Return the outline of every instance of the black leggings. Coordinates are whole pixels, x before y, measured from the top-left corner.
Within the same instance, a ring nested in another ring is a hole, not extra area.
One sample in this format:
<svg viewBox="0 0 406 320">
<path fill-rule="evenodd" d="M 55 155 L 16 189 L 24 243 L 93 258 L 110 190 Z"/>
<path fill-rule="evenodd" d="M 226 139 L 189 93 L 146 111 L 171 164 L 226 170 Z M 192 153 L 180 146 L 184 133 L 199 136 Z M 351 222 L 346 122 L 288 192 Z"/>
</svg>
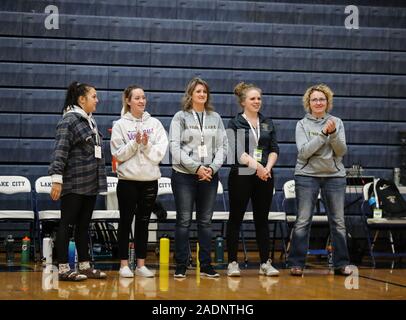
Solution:
<svg viewBox="0 0 406 320">
<path fill-rule="evenodd" d="M 96 195 L 90 196 L 70 193 L 72 194 L 67 194 L 61 197 L 61 218 L 56 238 L 56 244 L 58 263 L 63 264 L 68 262 L 68 249 L 70 232 L 72 227 L 74 227 L 74 236 L 79 262 L 90 261 L 89 250 L 89 240 L 88 231 L 96 199 Z"/>
<path fill-rule="evenodd" d="M 253 211 L 253 216 L 256 234 L 256 241 L 258 246 L 261 262 L 262 263 L 266 262 L 269 258 L 270 247 L 269 242 L 269 235 L 268 216 L 272 200 L 274 183 L 273 179 L 268 179 L 266 182 L 260 179 L 255 175 L 239 175 L 237 171 L 231 171 L 229 176 L 228 185 L 229 191 L 230 213 L 227 225 L 227 242 L 228 258 L 229 262 L 237 261 L 239 233 L 241 225 L 249 200 L 251 199 Z"/>
<path fill-rule="evenodd" d="M 118 232 L 119 256 L 121 260 L 128 260 L 129 234 L 134 215 L 136 216 L 135 229 L 135 252 L 137 259 L 145 259 L 147 254 L 148 234 L 148 228 L 150 216 L 156 199 L 158 188 L 158 184 L 157 180 L 153 181 L 141 181 L 119 180 L 117 187 L 117 195 L 120 213 L 120 218 Z"/>
</svg>

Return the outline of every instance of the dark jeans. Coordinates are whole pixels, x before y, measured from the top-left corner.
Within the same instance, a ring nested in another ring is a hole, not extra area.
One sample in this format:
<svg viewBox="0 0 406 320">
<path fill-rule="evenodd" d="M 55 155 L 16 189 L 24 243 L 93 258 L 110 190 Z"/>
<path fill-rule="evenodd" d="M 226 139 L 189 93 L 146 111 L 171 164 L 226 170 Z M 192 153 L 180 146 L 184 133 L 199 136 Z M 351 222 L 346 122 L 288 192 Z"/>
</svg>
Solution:
<svg viewBox="0 0 406 320">
<path fill-rule="evenodd" d="M 218 176 L 216 173 L 210 182 L 198 180 L 198 176 L 193 174 L 184 174 L 173 170 L 171 183 L 176 205 L 176 222 L 175 241 L 176 263 L 186 265 L 189 257 L 189 232 L 192 220 L 192 215 L 195 204 L 196 206 L 196 216 L 198 232 L 199 250 L 199 261 L 202 266 L 207 265 L 211 263 L 211 242 L 212 238 L 211 229 L 211 222 L 216 198 L 218 183 Z"/>
<path fill-rule="evenodd" d="M 82 195 L 70 193 L 61 197 L 61 218 L 56 238 L 56 244 L 58 263 L 63 264 L 68 263 L 68 249 L 70 232 L 72 225 L 74 228 L 74 236 L 79 262 L 90 261 L 89 250 L 89 238 L 88 231 L 96 199 L 96 195 L 92 196 Z"/>
<path fill-rule="evenodd" d="M 141 181 L 119 180 L 117 186 L 117 196 L 120 213 L 120 217 L 118 229 L 118 234 L 119 256 L 121 260 L 128 260 L 129 236 L 131 225 L 135 214 L 136 217 L 135 226 L 135 254 L 138 259 L 145 259 L 147 255 L 148 235 L 148 229 L 150 217 L 157 196 L 158 184 L 157 180 L 153 181 Z"/>
<path fill-rule="evenodd" d="M 239 233 L 241 225 L 249 201 L 251 198 L 256 235 L 256 241 L 258 246 L 261 263 L 266 262 L 269 258 L 270 246 L 268 216 L 273 196 L 274 179 L 269 179 L 266 181 L 261 180 L 255 175 L 239 175 L 237 171 L 231 171 L 229 176 L 228 183 L 230 210 L 229 220 L 227 224 L 227 240 L 228 262 L 237 261 Z"/>
<path fill-rule="evenodd" d="M 343 267 L 349 264 L 349 257 L 346 238 L 346 231 L 344 217 L 344 207 L 345 197 L 346 179 L 338 177 L 337 178 L 329 177 L 324 178 L 303 176 L 295 176 L 295 188 L 298 212 L 292 235 L 291 246 L 288 259 L 289 266 L 295 266 L 304 267 L 305 261 L 309 246 L 311 224 L 314 210 L 320 189 L 322 198 L 325 202 L 325 207 L 327 212 L 333 249 L 333 263 L 335 268 Z"/>
</svg>

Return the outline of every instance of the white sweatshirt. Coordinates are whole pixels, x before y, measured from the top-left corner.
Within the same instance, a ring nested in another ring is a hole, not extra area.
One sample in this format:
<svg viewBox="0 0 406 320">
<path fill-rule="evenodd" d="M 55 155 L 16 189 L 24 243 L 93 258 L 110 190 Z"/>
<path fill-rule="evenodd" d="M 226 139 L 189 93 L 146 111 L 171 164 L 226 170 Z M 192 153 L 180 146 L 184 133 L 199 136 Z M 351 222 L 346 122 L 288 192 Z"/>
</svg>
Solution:
<svg viewBox="0 0 406 320">
<path fill-rule="evenodd" d="M 143 113 L 142 119 L 136 119 L 130 112 L 126 112 L 113 126 L 110 144 L 112 155 L 118 160 L 117 171 L 118 178 L 124 180 L 149 181 L 158 180 L 161 176 L 159 165 L 160 161 L 164 158 L 168 144 L 167 136 L 164 127 L 158 119 L 154 118 L 147 112 Z M 147 145 L 139 144 L 135 140 L 138 130 L 142 133 L 146 132 L 149 138 Z"/>
</svg>

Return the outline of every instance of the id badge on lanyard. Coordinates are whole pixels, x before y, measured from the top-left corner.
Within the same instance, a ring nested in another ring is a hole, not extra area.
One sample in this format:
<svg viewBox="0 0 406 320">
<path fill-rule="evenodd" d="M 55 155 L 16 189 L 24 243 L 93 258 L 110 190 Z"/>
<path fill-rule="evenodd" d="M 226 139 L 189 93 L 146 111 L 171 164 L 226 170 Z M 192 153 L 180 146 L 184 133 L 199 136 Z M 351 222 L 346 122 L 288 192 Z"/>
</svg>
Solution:
<svg viewBox="0 0 406 320">
<path fill-rule="evenodd" d="M 200 158 L 204 158 L 208 156 L 207 149 L 206 145 L 203 144 L 203 145 L 198 146 L 198 154 Z"/>
<path fill-rule="evenodd" d="M 262 149 L 261 149 L 257 147 L 255 149 L 254 147 L 253 153 L 253 157 L 255 161 L 260 162 L 261 162 L 262 158 Z"/>
<path fill-rule="evenodd" d="M 261 162 L 262 158 L 262 149 L 257 145 L 259 145 L 260 133 L 260 128 L 259 117 L 257 120 L 257 130 L 252 126 L 245 114 L 243 114 L 243 116 L 247 121 L 253 134 L 256 144 L 256 146 L 253 151 L 252 157 L 253 157 L 255 161 L 260 162 Z"/>
<path fill-rule="evenodd" d="M 89 119 L 89 124 L 94 134 L 95 134 L 96 144 L 94 147 L 94 154 L 96 159 L 101 159 L 102 157 L 102 150 L 100 144 L 100 138 L 98 132 L 97 126 L 93 123 L 93 121 Z"/>
<path fill-rule="evenodd" d="M 201 144 L 202 145 L 198 146 L 198 154 L 199 158 L 204 158 L 208 156 L 207 146 L 204 143 L 204 134 L 203 132 L 204 128 L 205 112 L 203 112 L 202 118 L 202 122 L 200 122 L 200 120 L 198 117 L 197 113 L 194 111 L 193 110 L 193 115 L 196 122 L 198 123 L 200 131 L 201 139 Z"/>
<path fill-rule="evenodd" d="M 95 145 L 95 158 L 100 159 L 102 158 L 102 153 L 101 146 L 97 145 Z"/>
</svg>

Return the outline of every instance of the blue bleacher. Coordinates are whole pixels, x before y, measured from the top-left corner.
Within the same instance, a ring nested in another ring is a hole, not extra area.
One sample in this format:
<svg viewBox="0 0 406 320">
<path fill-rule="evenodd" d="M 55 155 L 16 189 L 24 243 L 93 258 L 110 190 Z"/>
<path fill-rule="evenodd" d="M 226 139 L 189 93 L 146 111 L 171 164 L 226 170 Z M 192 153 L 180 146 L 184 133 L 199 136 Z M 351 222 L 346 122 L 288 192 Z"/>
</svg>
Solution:
<svg viewBox="0 0 406 320">
<path fill-rule="evenodd" d="M 65 49 L 66 53 L 66 63 L 71 64 L 78 63 L 85 64 L 83 63 L 96 64 L 109 64 L 110 54 L 110 50 L 109 43 L 105 41 L 93 41 L 91 46 L 89 46 L 89 42 L 87 41 L 67 40 Z"/>
<path fill-rule="evenodd" d="M 151 88 L 150 81 L 150 68 L 139 68 L 121 67 L 111 66 L 107 68 L 105 66 L 104 69 L 108 71 L 108 86 L 105 88 L 111 89 L 124 90 L 127 86 L 131 84 L 136 83 L 140 86 L 146 90 L 148 90 Z"/>
<path fill-rule="evenodd" d="M 67 81 L 65 75 L 66 77 L 66 69 L 65 65 L 27 64 L 21 64 L 20 69 L 21 82 L 16 86 L 33 87 L 61 87 L 66 86 Z"/>
<path fill-rule="evenodd" d="M 22 59 L 22 43 L 23 43 L 21 38 L 2 38 L 0 42 L 0 61 L 16 61 L 20 62 Z"/>
<path fill-rule="evenodd" d="M 192 22 L 185 20 L 171 20 L 155 19 L 151 19 L 150 23 L 151 29 L 150 40 L 154 42 L 160 41 L 161 42 L 184 42 L 188 43 L 192 42 Z"/>
<path fill-rule="evenodd" d="M 109 39 L 112 40 L 142 41 L 150 41 L 151 33 L 151 24 L 150 20 L 146 19 L 141 19 L 111 17 L 105 20 L 108 20 L 109 28 Z"/>
<path fill-rule="evenodd" d="M 22 44 L 22 60 L 24 61 L 50 63 L 48 62 L 62 63 L 66 63 L 66 40 L 62 39 L 55 39 L 49 40 L 45 39 L 25 38 Z"/>
<path fill-rule="evenodd" d="M 167 44 L 151 44 L 151 57 L 150 61 L 151 65 L 157 66 L 186 67 L 191 67 L 193 58 L 192 55 L 192 47 L 189 45 Z"/>
<path fill-rule="evenodd" d="M 169 0 L 137 0 L 137 16 L 142 17 L 150 17 L 166 19 L 176 19 L 177 15 L 177 5 L 175 1 Z"/>
<path fill-rule="evenodd" d="M 151 47 L 149 43 L 134 43 L 118 42 L 112 41 L 109 43 L 108 56 L 108 63 L 112 65 L 143 65 L 147 66 L 151 64 Z"/>
<path fill-rule="evenodd" d="M 194 20 L 212 21 L 216 20 L 216 1 L 205 1 L 187 0 L 183 0 L 178 2 L 177 13 L 177 19 L 190 19 L 192 16 Z"/>
</svg>

